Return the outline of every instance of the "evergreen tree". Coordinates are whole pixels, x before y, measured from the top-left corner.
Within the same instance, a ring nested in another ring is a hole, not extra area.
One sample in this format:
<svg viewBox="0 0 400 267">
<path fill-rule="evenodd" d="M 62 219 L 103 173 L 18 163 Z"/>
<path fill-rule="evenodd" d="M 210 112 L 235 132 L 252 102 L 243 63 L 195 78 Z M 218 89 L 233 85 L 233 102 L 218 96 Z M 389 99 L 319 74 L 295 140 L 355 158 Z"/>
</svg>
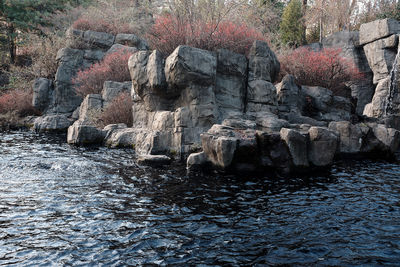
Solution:
<svg viewBox="0 0 400 267">
<path fill-rule="evenodd" d="M 16 51 L 17 47 L 17 38 L 21 32 L 34 31 L 40 32 L 40 26 L 45 26 L 49 23 L 48 19 L 54 12 L 65 9 L 68 4 L 80 4 L 81 0 L 0 0 L 0 25 L 2 33 L 6 36 L 9 49 L 10 59 L 11 63 L 15 62 Z"/>
<path fill-rule="evenodd" d="M 280 27 L 281 38 L 283 43 L 288 44 L 292 46 L 298 46 L 304 44 L 305 40 L 304 39 L 304 28 L 302 6 L 302 2 L 299 0 L 291 0 L 290 2 L 283 11 L 282 20 Z"/>
</svg>

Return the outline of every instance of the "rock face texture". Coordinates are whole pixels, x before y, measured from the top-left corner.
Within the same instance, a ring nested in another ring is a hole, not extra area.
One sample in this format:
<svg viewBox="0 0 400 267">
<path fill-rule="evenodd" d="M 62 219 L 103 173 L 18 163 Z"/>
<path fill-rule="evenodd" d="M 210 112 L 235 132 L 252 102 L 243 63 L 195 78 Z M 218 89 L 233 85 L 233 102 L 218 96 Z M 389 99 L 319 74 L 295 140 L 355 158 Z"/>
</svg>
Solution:
<svg viewBox="0 0 400 267">
<path fill-rule="evenodd" d="M 341 47 L 343 56 L 353 59 L 366 78 L 362 83 L 349 84 L 355 103 L 346 98 L 333 95 L 331 91 L 323 87 L 297 85 L 293 76 L 286 75 L 280 83 L 276 83 L 280 68 L 277 58 L 265 42 L 255 41 L 247 57 L 223 49 L 213 52 L 187 46 L 180 46 L 166 58 L 158 51 L 148 51 L 147 43 L 133 35 L 120 34 L 115 36 L 93 32 L 83 32 L 72 29 L 69 34 L 75 38 L 92 45 L 91 49 L 77 49 L 67 48 L 60 51 L 58 57 L 60 65 L 54 82 L 40 78 L 35 84 L 33 105 L 48 114 L 35 122 L 35 127 L 38 131 L 68 127 L 68 143 L 77 145 L 104 144 L 110 147 L 130 147 L 135 149 L 141 164 L 160 165 L 168 164 L 173 159 L 187 160 L 188 170 L 194 170 L 209 166 L 225 171 L 242 172 L 257 172 L 274 171 L 284 174 L 309 172 L 315 170 L 325 170 L 332 164 L 335 157 L 358 155 L 392 157 L 400 144 L 400 118 L 399 72 L 397 22 L 389 19 L 362 26 L 361 32 L 339 32 L 325 39 L 323 43 L 313 48 L 330 47 Z M 124 83 L 105 81 L 101 94 L 89 94 L 82 100 L 77 97 L 71 85 L 71 78 L 78 69 L 89 65 L 113 50 L 123 47 L 134 52 L 128 63 L 132 81 Z M 133 101 L 133 125 L 113 124 L 101 129 L 96 128 L 93 120 L 118 94 L 129 91 Z M 352 117 L 363 114 L 376 118 L 354 124 Z M 377 32 L 367 33 L 376 26 Z"/>
<path fill-rule="evenodd" d="M 352 60 L 363 75 L 363 79 L 362 80 L 350 83 L 349 86 L 351 89 L 351 95 L 356 101 L 356 114 L 362 115 L 366 104 L 370 103 L 373 96 L 375 87 L 373 83 L 373 73 L 367 59 L 366 52 L 364 50 L 360 41 L 360 33 L 357 31 L 342 31 L 333 34 L 323 39 L 322 43 L 322 47 L 327 48 L 341 48 L 341 56 Z"/>
<path fill-rule="evenodd" d="M 372 101 L 366 105 L 363 114 L 369 117 L 380 118 L 390 115 L 398 115 L 400 101 L 398 100 L 399 80 L 398 72 L 399 58 L 399 45 L 400 23 L 392 19 L 383 19 L 361 25 L 360 32 L 360 44 L 362 44 L 370 66 L 373 72 L 373 83 L 377 85 Z"/>
<path fill-rule="evenodd" d="M 67 32 L 69 46 L 58 51 L 56 59 L 58 63 L 58 68 L 53 81 L 42 78 L 38 79 L 34 84 L 34 89 L 33 106 L 43 113 L 46 116 L 52 116 L 57 114 L 61 114 L 67 117 L 71 117 L 72 113 L 79 107 L 83 99 L 77 95 L 73 86 L 72 80 L 78 71 L 84 69 L 89 68 L 92 64 L 102 60 L 105 55 L 121 49 L 131 52 L 148 49 L 147 42 L 132 34 L 119 34 L 116 36 L 106 33 L 90 31 L 82 31 L 70 28 Z M 119 88 L 118 90 L 126 90 L 130 85 L 126 84 L 122 86 L 110 83 L 105 85 L 105 96 L 106 103 L 111 96 L 107 95 L 109 91 L 115 91 L 106 89 L 109 87 L 124 87 L 125 89 Z M 39 125 L 35 125 L 34 128 L 43 128 Z"/>
</svg>

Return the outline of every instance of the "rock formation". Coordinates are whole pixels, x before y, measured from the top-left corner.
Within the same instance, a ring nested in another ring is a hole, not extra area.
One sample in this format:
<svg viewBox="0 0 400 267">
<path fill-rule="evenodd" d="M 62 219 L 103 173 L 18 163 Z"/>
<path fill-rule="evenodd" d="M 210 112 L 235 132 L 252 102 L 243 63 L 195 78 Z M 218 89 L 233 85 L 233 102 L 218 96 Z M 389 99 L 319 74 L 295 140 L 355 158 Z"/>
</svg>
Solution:
<svg viewBox="0 0 400 267">
<path fill-rule="evenodd" d="M 226 171 L 252 171 L 256 172 L 275 171 L 280 173 L 307 172 L 317 169 L 325 169 L 331 165 L 335 157 L 352 155 L 392 157 L 399 146 L 399 134 L 400 122 L 384 119 L 369 120 L 359 123 L 352 123 L 352 102 L 347 98 L 335 96 L 327 88 L 296 85 L 293 77 L 287 74 L 280 83 L 275 84 L 280 67 L 278 60 L 265 42 L 255 41 L 247 57 L 223 49 L 213 52 L 187 46 L 180 46 L 166 58 L 158 51 L 148 51 L 144 42 L 132 36 L 118 34 L 115 38 L 97 33 L 73 31 L 73 34 L 96 45 L 100 49 L 110 48 L 116 40 L 118 44 L 134 46 L 138 51 L 131 56 L 128 64 L 132 80 L 128 83 L 105 82 L 102 95 L 88 95 L 82 103 L 74 98 L 70 84 L 72 67 L 84 62 L 86 51 L 62 50 L 59 57 L 60 67 L 55 82 L 42 79 L 35 83 L 36 106 L 49 114 L 62 111 L 70 126 L 68 130 L 68 143 L 81 145 L 102 143 L 111 147 L 133 147 L 143 163 L 166 164 L 170 158 L 186 160 L 189 169 L 199 169 L 208 166 Z M 368 79 L 362 84 L 351 85 L 353 97 L 357 99 L 356 114 L 363 112 L 371 117 L 380 118 L 383 113 L 397 114 L 400 101 L 397 90 L 398 77 L 397 59 L 390 51 L 398 49 L 397 22 L 384 20 L 377 22 L 379 32 L 366 37 L 364 33 L 369 26 L 362 26 L 360 35 L 356 32 L 343 32 L 327 38 L 320 47 L 334 47 L 341 46 L 343 55 L 353 58 L 358 66 Z M 120 124 L 109 125 L 102 129 L 96 129 L 89 116 L 103 109 L 119 92 L 130 89 L 133 102 L 133 127 Z M 55 122 L 58 115 L 49 115 L 37 120 L 37 130 L 46 129 L 41 121 L 51 118 Z M 379 52 L 372 53 L 378 47 Z"/>
<path fill-rule="evenodd" d="M 70 28 L 67 32 L 67 42 L 71 45 L 58 51 L 56 59 L 58 63 L 58 68 L 55 76 L 54 81 L 42 78 L 35 81 L 33 88 L 34 93 L 32 103 L 34 107 L 44 113 L 43 117 L 37 119 L 34 123 L 34 128 L 44 131 L 50 130 L 65 130 L 69 126 L 65 123 L 61 124 L 55 124 L 54 120 L 66 121 L 71 118 L 72 114 L 81 104 L 82 98 L 76 94 L 75 90 L 72 84 L 72 80 L 78 71 L 90 67 L 92 64 L 102 60 L 107 53 L 111 53 L 122 48 L 134 53 L 139 50 L 147 50 L 148 46 L 146 42 L 133 34 L 117 34 L 116 36 L 106 33 L 90 31 L 82 31 Z M 107 101 L 112 96 L 105 96 Z M 108 84 L 104 86 L 112 86 L 112 84 Z M 57 129 L 53 129 L 55 125 Z M 47 126 L 51 121 L 52 123 Z"/>
</svg>

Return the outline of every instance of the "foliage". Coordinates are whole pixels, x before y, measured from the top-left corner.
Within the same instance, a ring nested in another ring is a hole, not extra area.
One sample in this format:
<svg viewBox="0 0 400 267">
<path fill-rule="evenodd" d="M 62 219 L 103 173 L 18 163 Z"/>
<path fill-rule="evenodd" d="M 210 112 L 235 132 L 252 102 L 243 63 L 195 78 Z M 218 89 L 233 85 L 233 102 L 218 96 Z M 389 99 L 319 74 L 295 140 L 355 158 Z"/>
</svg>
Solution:
<svg viewBox="0 0 400 267">
<path fill-rule="evenodd" d="M 78 72 L 73 80 L 77 94 L 84 97 L 88 94 L 98 94 L 101 92 L 104 82 L 109 80 L 122 82 L 131 80 L 130 75 L 128 67 L 128 61 L 131 54 L 127 50 L 121 49 L 113 53 L 106 55 L 104 59 L 100 62 L 94 64 L 89 68 Z"/>
<path fill-rule="evenodd" d="M 133 117 L 132 114 L 132 100 L 131 95 L 127 92 L 121 92 L 118 96 L 114 98 L 111 102 L 102 112 L 97 122 L 98 126 L 103 127 L 110 124 L 125 123 L 128 127 L 132 126 Z"/>
<path fill-rule="evenodd" d="M 112 34 L 123 33 L 134 33 L 140 36 L 144 34 L 153 22 L 152 14 L 154 9 L 154 3 L 149 0 L 134 1 L 130 0 L 94 0 L 91 6 L 82 11 L 78 19 L 73 23 L 72 27 L 76 29 L 85 30 L 90 30 L 102 32 L 107 32 Z"/>
<path fill-rule="evenodd" d="M 302 7 L 302 3 L 298 0 L 291 0 L 284 10 L 282 16 L 282 21 L 280 25 L 280 31 L 283 44 L 288 44 L 292 46 L 298 46 L 304 43 L 304 26 L 302 18 L 303 16 Z"/>
<path fill-rule="evenodd" d="M 13 112 L 22 117 L 30 115 L 37 115 L 37 111 L 33 108 L 32 103 L 32 94 L 30 91 L 18 90 L 11 90 L 0 95 L 0 114 L 4 114 L 8 113 Z"/>
<path fill-rule="evenodd" d="M 363 76 L 353 62 L 350 60 L 341 56 L 341 49 L 326 48 L 318 52 L 313 51 L 306 48 L 299 48 L 280 58 L 282 75 L 290 74 L 295 76 L 297 84 L 313 86 L 320 86 L 332 90 L 335 95 L 345 95 L 348 82 L 353 82 L 364 78 Z"/>
<path fill-rule="evenodd" d="M 24 45 L 20 47 L 18 54 L 30 59 L 32 63 L 25 66 L 25 72 L 30 73 L 34 78 L 43 77 L 50 79 L 53 79 L 56 73 L 58 66 L 56 59 L 57 52 L 65 46 L 65 40 L 64 36 L 58 33 L 47 33 L 46 36 L 39 36 L 35 34 L 28 34 L 24 36 L 26 40 Z"/>
<path fill-rule="evenodd" d="M 228 49 L 241 54 L 247 53 L 252 44 L 256 40 L 263 40 L 264 38 L 260 32 L 243 24 L 237 24 L 230 21 L 222 21 L 218 23 L 208 22 L 201 20 L 197 20 L 192 22 L 178 18 L 170 14 L 163 14 L 157 18 L 147 37 L 152 47 L 160 51 L 165 55 L 172 53 L 175 48 L 180 45 L 188 45 L 199 48 L 209 50 L 216 50 L 222 48 Z"/>
<path fill-rule="evenodd" d="M 102 19 L 95 19 L 87 18 L 83 16 L 78 19 L 72 24 L 72 28 L 77 29 L 84 31 L 89 30 L 100 32 L 104 32 L 113 34 L 115 35 L 119 33 L 135 33 L 135 28 L 128 24 L 118 24 L 107 22 L 106 20 Z"/>
<path fill-rule="evenodd" d="M 308 30 L 306 37 L 306 43 L 309 44 L 317 42 L 319 42 L 320 36 L 320 26 L 318 25 L 319 26 L 315 26 Z"/>
<path fill-rule="evenodd" d="M 41 32 L 40 27 L 49 24 L 49 16 L 58 10 L 64 10 L 70 2 L 76 3 L 81 1 L 59 0 L 4 0 L 0 2 L 0 18 L 4 23 L 1 24 L 3 33 L 7 36 L 7 43 L 9 47 L 10 61 L 14 64 L 18 42 L 17 44 L 18 38 L 22 32 L 35 31 Z"/>
</svg>

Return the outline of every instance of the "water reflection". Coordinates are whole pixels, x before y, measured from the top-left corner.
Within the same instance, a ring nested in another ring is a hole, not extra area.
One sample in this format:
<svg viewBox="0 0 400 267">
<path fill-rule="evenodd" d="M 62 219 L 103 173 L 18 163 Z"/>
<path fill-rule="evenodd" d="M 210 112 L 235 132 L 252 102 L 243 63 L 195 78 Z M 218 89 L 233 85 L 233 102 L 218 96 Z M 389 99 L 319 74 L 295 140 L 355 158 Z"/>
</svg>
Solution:
<svg viewBox="0 0 400 267">
<path fill-rule="evenodd" d="M 394 163 L 378 162 L 339 162 L 330 175 L 322 177 L 305 177 L 288 179 L 273 177 L 243 177 L 212 175 L 188 177 L 183 166 L 156 169 L 136 166 L 133 152 L 129 150 L 111 150 L 103 148 L 75 148 L 64 144 L 64 137 L 23 133 L 3 134 L 0 139 L 0 264 L 21 266 L 28 265 L 99 265 L 116 266 L 153 264 L 158 265 L 195 265 L 199 264 L 231 266 L 240 265 L 325 265 L 329 266 L 398 264 L 400 257 L 400 185 L 398 181 L 400 166 Z"/>
</svg>

